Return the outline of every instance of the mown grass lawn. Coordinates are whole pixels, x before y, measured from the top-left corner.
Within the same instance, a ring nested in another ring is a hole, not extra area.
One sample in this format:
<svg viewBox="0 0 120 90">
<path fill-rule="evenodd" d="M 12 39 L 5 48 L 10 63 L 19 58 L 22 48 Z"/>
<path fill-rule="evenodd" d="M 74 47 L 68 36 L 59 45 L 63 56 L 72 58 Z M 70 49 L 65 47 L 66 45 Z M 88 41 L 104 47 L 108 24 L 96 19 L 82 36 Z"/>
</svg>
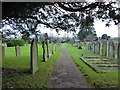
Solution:
<svg viewBox="0 0 120 90">
<path fill-rule="evenodd" d="M 82 55 L 83 53 L 84 57 L 87 56 L 98 56 L 100 55 L 96 55 L 92 53 L 88 52 L 86 50 L 85 51 L 83 46 L 83 49 L 79 49 L 76 47 L 71 46 L 70 44 L 66 44 L 67 49 L 69 53 L 73 59 L 76 64 L 88 79 L 90 84 L 91 84 L 92 87 L 99 88 L 114 88 L 118 87 L 118 78 L 119 80 L 118 75 L 118 71 L 108 71 L 105 73 L 97 73 L 83 62 L 83 61 L 78 58 L 80 57 L 77 57 L 75 53 L 80 54 L 78 55 Z"/>
<path fill-rule="evenodd" d="M 39 68 L 37 72 L 33 75 L 29 73 L 30 67 L 30 45 L 28 46 L 22 46 L 20 47 L 21 51 L 21 56 L 16 57 L 15 54 L 15 49 L 16 48 L 12 47 L 7 48 L 6 54 L 5 55 L 5 59 L 3 60 L 2 61 L 3 74 L 2 77 L 2 87 L 5 88 L 46 88 L 48 85 L 49 81 L 52 68 L 52 67 L 57 59 L 57 58 L 59 55 L 61 51 L 61 46 L 58 48 L 54 55 L 53 55 L 49 58 L 47 62 L 43 62 L 42 53 L 43 55 L 42 51 L 43 53 L 42 46 L 40 45 L 38 45 L 38 68 Z"/>
</svg>

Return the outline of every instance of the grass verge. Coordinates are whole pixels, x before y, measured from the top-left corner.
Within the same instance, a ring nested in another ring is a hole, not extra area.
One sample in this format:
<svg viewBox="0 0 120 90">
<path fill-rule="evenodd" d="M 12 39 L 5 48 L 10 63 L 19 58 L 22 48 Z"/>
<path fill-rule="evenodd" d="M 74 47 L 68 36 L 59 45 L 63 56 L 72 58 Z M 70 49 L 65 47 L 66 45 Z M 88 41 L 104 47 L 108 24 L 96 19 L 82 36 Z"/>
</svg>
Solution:
<svg viewBox="0 0 120 90">
<path fill-rule="evenodd" d="M 47 62 L 43 62 L 42 57 L 42 46 L 39 45 L 38 50 L 39 54 L 38 67 L 39 68 L 37 72 L 33 75 L 29 73 L 30 63 L 30 53 L 29 55 L 30 51 L 30 46 L 24 46 L 20 47 L 21 49 L 21 56 L 17 57 L 15 55 L 15 51 L 13 47 L 8 48 L 8 50 L 6 52 L 6 58 L 3 60 L 2 65 L 3 71 L 2 84 L 2 88 L 46 88 L 48 86 L 51 72 L 53 67 L 52 67 L 57 59 L 57 58 L 60 54 L 61 50 L 61 46 L 58 48 L 54 55 L 53 55 L 49 58 Z M 5 69 L 5 73 L 4 71 Z"/>
<path fill-rule="evenodd" d="M 73 59 L 76 64 L 88 79 L 90 84 L 91 84 L 92 87 L 99 88 L 118 88 L 118 71 L 111 71 L 104 73 L 97 73 L 83 62 L 83 61 L 79 59 L 80 58 L 75 55 L 75 52 L 79 54 L 80 56 L 80 54 L 84 54 L 86 56 L 90 56 L 91 55 L 91 53 L 86 51 L 83 49 L 80 50 L 75 47 L 73 47 L 69 44 L 66 44 L 67 49 L 69 53 Z M 94 55 L 92 54 L 94 56 L 96 55 Z"/>
</svg>

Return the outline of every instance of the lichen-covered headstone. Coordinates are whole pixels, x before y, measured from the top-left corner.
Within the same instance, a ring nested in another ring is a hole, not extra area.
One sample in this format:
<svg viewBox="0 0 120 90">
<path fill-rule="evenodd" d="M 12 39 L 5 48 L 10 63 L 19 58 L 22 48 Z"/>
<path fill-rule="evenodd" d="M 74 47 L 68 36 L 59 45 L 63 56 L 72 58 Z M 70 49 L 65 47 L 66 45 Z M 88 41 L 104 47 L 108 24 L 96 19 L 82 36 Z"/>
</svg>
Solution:
<svg viewBox="0 0 120 90">
<path fill-rule="evenodd" d="M 47 56 L 49 59 L 50 55 L 50 50 L 49 45 L 49 41 L 48 39 L 46 45 L 47 43 Z"/>
<path fill-rule="evenodd" d="M 30 68 L 31 73 L 34 74 L 35 74 L 35 73 L 38 69 L 38 48 L 36 43 L 34 39 L 33 39 L 31 43 L 31 50 L 30 48 L 31 55 Z"/>
<path fill-rule="evenodd" d="M 43 52 L 43 61 L 46 62 L 47 60 L 47 50 L 45 42 L 42 42 Z"/>
<path fill-rule="evenodd" d="M 0 46 L 0 60 L 3 60 L 5 56 L 5 51 L 4 46 Z"/>
<path fill-rule="evenodd" d="M 115 52 L 114 54 L 115 47 L 113 42 L 109 42 L 108 49 L 108 55 L 110 58 L 114 58 L 115 56 Z"/>
<path fill-rule="evenodd" d="M 103 56 L 107 56 L 107 43 L 104 39 L 104 41 L 102 41 L 102 54 Z"/>
<path fill-rule="evenodd" d="M 16 45 L 18 46 L 15 46 L 16 56 L 20 56 L 20 46 Z"/>
</svg>

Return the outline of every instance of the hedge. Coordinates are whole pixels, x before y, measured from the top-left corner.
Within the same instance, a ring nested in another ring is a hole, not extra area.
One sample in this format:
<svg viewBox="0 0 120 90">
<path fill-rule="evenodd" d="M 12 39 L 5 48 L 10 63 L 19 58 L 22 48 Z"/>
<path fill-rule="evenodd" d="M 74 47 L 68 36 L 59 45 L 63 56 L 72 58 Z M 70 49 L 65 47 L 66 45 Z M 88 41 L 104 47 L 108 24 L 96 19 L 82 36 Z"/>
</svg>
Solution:
<svg viewBox="0 0 120 90">
<path fill-rule="evenodd" d="M 24 46 L 25 43 L 24 40 L 11 40 L 7 43 L 7 47 L 8 45 L 10 47 L 19 45 L 20 46 Z"/>
</svg>

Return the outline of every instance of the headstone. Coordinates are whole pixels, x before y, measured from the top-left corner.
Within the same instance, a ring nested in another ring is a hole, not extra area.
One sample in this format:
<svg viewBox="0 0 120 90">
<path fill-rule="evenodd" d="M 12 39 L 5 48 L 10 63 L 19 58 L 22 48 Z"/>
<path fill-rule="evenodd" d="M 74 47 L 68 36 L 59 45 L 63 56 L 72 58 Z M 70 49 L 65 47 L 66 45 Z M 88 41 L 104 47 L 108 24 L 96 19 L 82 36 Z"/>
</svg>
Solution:
<svg viewBox="0 0 120 90">
<path fill-rule="evenodd" d="M 92 42 L 92 52 L 95 53 L 95 42 Z"/>
<path fill-rule="evenodd" d="M 16 45 L 18 46 L 15 46 L 16 56 L 20 56 L 20 46 Z"/>
<path fill-rule="evenodd" d="M 30 70 L 32 74 L 36 74 L 35 73 L 38 69 L 38 48 L 36 43 L 34 39 L 33 39 L 31 43 L 31 57 L 30 66 Z"/>
<path fill-rule="evenodd" d="M 3 60 L 5 56 L 5 51 L 4 46 L 0 46 L 0 60 Z"/>
<path fill-rule="evenodd" d="M 120 41 L 118 44 L 118 58 L 120 61 Z"/>
<path fill-rule="evenodd" d="M 118 51 L 118 43 L 114 43 L 115 47 L 115 53 L 119 52 Z"/>
<path fill-rule="evenodd" d="M 93 46 L 92 43 L 89 43 L 89 47 L 88 47 L 90 52 L 94 51 L 93 50 Z"/>
<path fill-rule="evenodd" d="M 78 47 L 79 49 L 80 44 L 78 41 Z"/>
<path fill-rule="evenodd" d="M 91 51 L 91 43 L 89 43 L 88 46 L 88 50 Z"/>
<path fill-rule="evenodd" d="M 25 45 L 28 46 L 28 40 L 25 40 Z"/>
<path fill-rule="evenodd" d="M 115 52 L 114 54 L 115 48 L 114 43 L 113 42 L 109 42 L 108 49 L 108 55 L 110 58 L 114 58 L 115 56 Z"/>
<path fill-rule="evenodd" d="M 48 39 L 46 45 L 47 43 L 47 56 L 49 59 L 50 55 L 50 50 L 49 45 L 49 41 Z"/>
<path fill-rule="evenodd" d="M 107 56 L 107 43 L 104 39 L 104 41 L 102 41 L 102 54 L 103 56 Z"/>
<path fill-rule="evenodd" d="M 96 42 L 95 45 L 95 54 L 98 54 L 99 56 L 100 52 L 100 42 Z"/>
<path fill-rule="evenodd" d="M 43 51 L 43 61 L 46 62 L 47 60 L 47 50 L 45 42 L 42 43 Z"/>
<path fill-rule="evenodd" d="M 58 49 L 59 43 L 56 42 L 55 51 Z"/>
<path fill-rule="evenodd" d="M 5 52 L 7 49 L 7 44 L 5 44 L 4 46 Z"/>
<path fill-rule="evenodd" d="M 53 41 L 52 43 L 52 54 L 54 54 L 55 50 Z"/>
<path fill-rule="evenodd" d="M 2 46 L 2 35 L 0 35 L 0 46 Z"/>
</svg>

